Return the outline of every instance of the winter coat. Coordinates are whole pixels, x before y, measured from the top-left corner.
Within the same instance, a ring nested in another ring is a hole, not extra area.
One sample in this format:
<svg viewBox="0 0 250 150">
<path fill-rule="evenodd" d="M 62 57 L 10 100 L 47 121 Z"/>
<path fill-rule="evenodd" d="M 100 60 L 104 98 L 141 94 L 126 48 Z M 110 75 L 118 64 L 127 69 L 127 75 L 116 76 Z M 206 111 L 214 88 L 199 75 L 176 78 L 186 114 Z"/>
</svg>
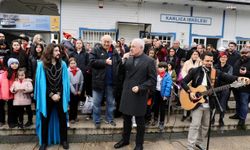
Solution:
<svg viewBox="0 0 250 150">
<path fill-rule="evenodd" d="M 170 97 L 171 95 L 171 93 L 172 81 L 173 83 L 172 78 L 169 73 L 165 73 L 165 74 L 161 82 L 161 89 L 160 93 L 161 91 L 161 96 L 164 97 Z"/>
<path fill-rule="evenodd" d="M 70 81 L 70 87 L 71 93 L 75 94 L 76 96 L 77 92 L 81 91 L 79 92 L 81 92 L 83 87 L 84 79 L 82 72 L 78 67 L 78 70 L 75 76 L 73 74 L 70 70 L 70 68 L 68 68 L 68 70 Z"/>
<path fill-rule="evenodd" d="M 33 80 L 29 79 L 24 79 L 21 83 L 19 80 L 15 81 L 14 82 L 10 88 L 11 93 L 15 94 L 14 95 L 14 99 L 13 104 L 15 106 L 20 106 L 31 105 L 31 99 L 30 94 L 33 90 L 33 86 L 31 82 Z M 16 91 L 19 89 L 24 89 L 24 91 Z"/>
<path fill-rule="evenodd" d="M 89 57 L 90 61 L 90 65 L 92 69 L 92 88 L 95 89 L 99 89 L 103 90 L 105 88 L 106 70 L 107 68 L 106 59 L 109 59 L 107 51 L 101 46 L 102 47 L 95 47 L 93 51 L 91 52 Z M 118 67 L 121 62 L 121 59 L 118 53 L 112 45 L 113 52 L 112 57 L 112 70 L 113 82 L 112 80 L 114 94 L 116 89 L 114 89 L 115 88 L 116 88 L 118 80 Z"/>
<path fill-rule="evenodd" d="M 10 80 L 7 78 L 8 74 L 8 72 L 6 71 L 1 70 L 0 73 L 0 100 L 5 100 L 7 101 L 13 99 L 14 97 L 13 93 L 9 92 L 11 91 L 9 90 L 15 79 L 15 76 L 14 72 Z"/>
<path fill-rule="evenodd" d="M 223 72 L 227 73 L 231 75 L 233 74 L 233 67 L 231 65 L 227 64 L 226 64 L 222 67 L 220 63 L 218 64 L 217 65 L 216 63 L 215 68 L 218 69 Z M 218 79 L 218 86 L 226 85 L 228 83 L 224 82 L 223 81 L 223 80 Z"/>
<path fill-rule="evenodd" d="M 242 59 L 237 59 L 239 60 L 235 62 L 233 69 L 233 75 L 244 77 L 250 78 L 250 58 L 246 59 L 248 60 L 242 61 Z M 239 90 L 241 92 L 245 92 L 250 93 L 250 85 L 245 85 L 247 86 L 240 87 Z M 245 75 L 240 74 L 240 68 L 242 67 L 246 67 L 246 69 L 247 71 Z"/>
<path fill-rule="evenodd" d="M 156 72 L 155 61 L 151 58 L 146 55 L 147 54 L 143 54 L 137 58 L 138 62 L 136 66 L 134 66 L 133 61 L 133 57 L 128 58 L 125 63 L 120 66 L 123 68 L 123 74 L 125 74 L 125 79 L 123 84 L 123 88 L 120 105 L 120 109 L 119 109 L 123 114 L 135 116 L 144 116 L 146 112 L 148 93 L 149 90 L 155 90 L 157 78 Z M 134 93 L 131 89 L 135 86 L 139 86 L 139 90 L 138 93 Z"/>
<path fill-rule="evenodd" d="M 181 70 L 181 74 L 183 78 L 187 75 L 191 68 L 195 68 L 201 66 L 202 64 L 201 60 L 199 59 L 195 61 L 195 62 L 194 64 L 192 59 L 187 60 L 186 63 L 185 61 Z"/>
<path fill-rule="evenodd" d="M 11 52 L 4 57 L 4 62 L 7 67 L 7 64 L 9 58 L 14 58 L 18 59 L 19 63 L 19 68 L 21 68 L 25 67 L 27 70 L 28 64 L 28 58 L 24 50 L 20 49 L 19 52 L 17 52 L 9 51 Z"/>
<path fill-rule="evenodd" d="M 36 71 L 37 65 L 37 60 L 38 60 L 34 55 L 30 55 L 28 61 L 28 62 L 27 77 L 33 80 L 34 83 Z"/>
<path fill-rule="evenodd" d="M 87 69 L 89 61 L 89 54 L 85 52 L 84 48 L 79 54 L 76 50 L 72 51 L 70 55 L 69 54 L 69 58 L 73 57 L 77 60 L 76 61 L 78 68 L 80 68 L 82 72 L 82 73 L 84 76 Z"/>
</svg>

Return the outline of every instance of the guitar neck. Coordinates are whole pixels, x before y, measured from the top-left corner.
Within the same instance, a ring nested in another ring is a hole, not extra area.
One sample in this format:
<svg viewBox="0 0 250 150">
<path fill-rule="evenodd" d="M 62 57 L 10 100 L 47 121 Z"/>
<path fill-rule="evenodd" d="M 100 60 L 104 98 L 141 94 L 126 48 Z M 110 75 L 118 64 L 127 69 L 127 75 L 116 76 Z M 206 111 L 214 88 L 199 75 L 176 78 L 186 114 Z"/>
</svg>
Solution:
<svg viewBox="0 0 250 150">
<path fill-rule="evenodd" d="M 231 86 L 232 85 L 229 84 L 219 87 L 214 88 L 215 93 L 216 92 L 219 92 L 230 88 Z M 214 91 L 211 89 L 209 89 L 209 90 L 202 93 L 204 95 L 208 95 Z"/>
</svg>

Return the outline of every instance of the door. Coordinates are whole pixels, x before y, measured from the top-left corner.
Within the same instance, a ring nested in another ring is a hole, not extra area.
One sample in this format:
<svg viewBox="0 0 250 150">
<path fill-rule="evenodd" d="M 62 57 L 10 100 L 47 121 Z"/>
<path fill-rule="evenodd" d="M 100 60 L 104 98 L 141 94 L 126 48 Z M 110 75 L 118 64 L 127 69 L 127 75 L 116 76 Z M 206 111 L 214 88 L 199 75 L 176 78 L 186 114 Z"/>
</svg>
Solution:
<svg viewBox="0 0 250 150">
<path fill-rule="evenodd" d="M 129 45 L 130 41 L 131 43 L 134 38 L 139 38 L 140 36 L 140 30 L 141 32 L 144 28 L 142 24 L 119 24 L 118 28 L 119 32 L 119 36 L 118 39 L 123 38 L 121 37 L 125 38 L 125 42 L 128 46 Z"/>
</svg>

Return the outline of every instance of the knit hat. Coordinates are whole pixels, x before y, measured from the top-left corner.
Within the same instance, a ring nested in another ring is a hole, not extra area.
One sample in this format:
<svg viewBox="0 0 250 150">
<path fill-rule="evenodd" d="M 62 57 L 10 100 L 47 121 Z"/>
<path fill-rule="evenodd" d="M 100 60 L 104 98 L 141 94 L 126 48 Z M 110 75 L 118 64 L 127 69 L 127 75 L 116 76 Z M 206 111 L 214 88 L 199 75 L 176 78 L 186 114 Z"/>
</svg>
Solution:
<svg viewBox="0 0 250 150">
<path fill-rule="evenodd" d="M 9 58 L 7 63 L 9 68 L 12 63 L 16 63 L 19 64 L 19 61 L 15 58 Z"/>
<path fill-rule="evenodd" d="M 219 57 L 228 56 L 227 52 L 220 52 L 219 55 Z"/>
</svg>

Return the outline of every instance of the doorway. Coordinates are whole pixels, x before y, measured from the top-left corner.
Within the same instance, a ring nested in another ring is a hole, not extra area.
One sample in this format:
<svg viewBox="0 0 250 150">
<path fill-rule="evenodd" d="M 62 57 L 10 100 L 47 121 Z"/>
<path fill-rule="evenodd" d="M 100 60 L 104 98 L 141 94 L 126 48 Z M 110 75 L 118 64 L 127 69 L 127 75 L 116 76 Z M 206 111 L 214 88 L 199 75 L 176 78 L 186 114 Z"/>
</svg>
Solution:
<svg viewBox="0 0 250 150">
<path fill-rule="evenodd" d="M 217 49 L 217 47 L 218 39 L 216 38 L 207 38 L 207 45 L 210 44 L 216 49 Z"/>
</svg>

